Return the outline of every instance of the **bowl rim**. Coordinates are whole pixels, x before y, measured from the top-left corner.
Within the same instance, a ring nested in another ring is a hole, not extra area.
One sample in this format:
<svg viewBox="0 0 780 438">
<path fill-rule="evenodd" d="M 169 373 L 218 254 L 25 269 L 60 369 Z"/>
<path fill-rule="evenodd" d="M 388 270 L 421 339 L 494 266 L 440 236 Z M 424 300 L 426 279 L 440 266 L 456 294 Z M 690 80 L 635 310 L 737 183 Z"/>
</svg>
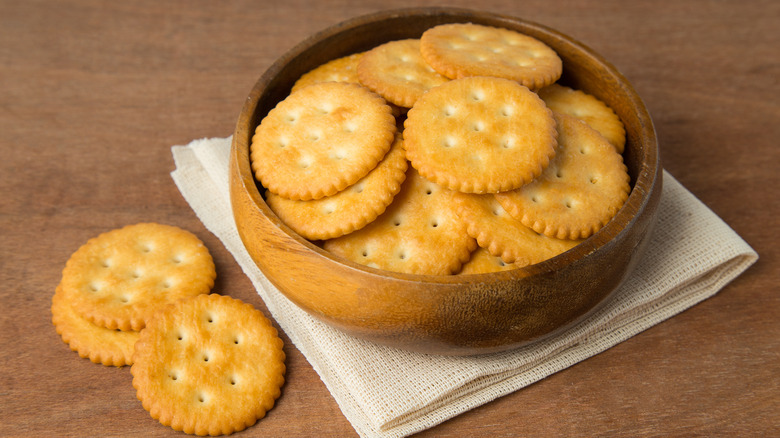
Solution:
<svg viewBox="0 0 780 438">
<path fill-rule="evenodd" d="M 661 166 L 656 132 L 650 115 L 643 101 L 625 76 L 612 64 L 585 44 L 553 28 L 518 17 L 481 10 L 455 7 L 411 7 L 385 10 L 353 17 L 327 27 L 309 36 L 288 50 L 271 64 L 254 84 L 239 115 L 232 138 L 231 157 L 243 181 L 243 187 L 261 213 L 285 234 L 299 244 L 314 253 L 326 263 L 335 263 L 370 276 L 390 277 L 396 280 L 429 283 L 466 284 L 499 282 L 522 277 L 548 274 L 584 259 L 626 233 L 651 200 L 650 194 L 661 185 Z M 563 253 L 539 263 L 512 270 L 478 274 L 434 275 L 404 273 L 369 267 L 331 253 L 299 235 L 276 216 L 267 204 L 261 194 L 249 161 L 249 149 L 255 126 L 250 126 L 263 92 L 286 65 L 316 45 L 345 31 L 377 21 L 424 15 L 443 15 L 454 20 L 465 17 L 482 17 L 523 26 L 546 34 L 573 46 L 608 71 L 635 111 L 641 127 L 639 138 L 632 141 L 640 141 L 644 144 L 640 164 L 628 198 L 620 209 L 606 225 L 571 249 Z M 245 153 L 246 160 L 240 159 Z"/>
</svg>

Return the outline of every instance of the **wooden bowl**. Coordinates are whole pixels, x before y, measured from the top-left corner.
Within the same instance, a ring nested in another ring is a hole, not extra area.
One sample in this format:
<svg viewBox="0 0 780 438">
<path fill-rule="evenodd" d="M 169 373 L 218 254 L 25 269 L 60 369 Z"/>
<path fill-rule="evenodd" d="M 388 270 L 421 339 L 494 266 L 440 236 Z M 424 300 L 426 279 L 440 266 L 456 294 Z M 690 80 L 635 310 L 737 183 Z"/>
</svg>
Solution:
<svg viewBox="0 0 780 438">
<path fill-rule="evenodd" d="M 609 297 L 630 273 L 644 250 L 654 222 L 661 192 L 662 176 L 656 136 L 648 111 L 630 84 L 613 66 L 583 44 L 552 29 L 517 18 L 485 12 L 450 8 L 415 8 L 383 12 L 351 19 L 311 36 L 278 59 L 258 80 L 241 111 L 233 138 L 230 166 L 231 202 L 238 231 L 249 253 L 267 278 L 292 302 L 325 323 L 362 339 L 400 348 L 427 353 L 465 355 L 494 352 L 514 348 L 552 335 L 581 320 Z M 517 30 L 541 40 L 557 51 L 563 61 L 564 71 L 560 82 L 594 95 L 608 103 L 624 122 L 628 136 L 624 158 L 631 177 L 632 191 L 626 203 L 610 223 L 576 247 L 552 259 L 514 271 L 475 275 L 435 276 L 413 275 L 373 269 L 332 255 L 293 232 L 267 207 L 250 167 L 249 146 L 255 128 L 270 109 L 287 96 L 295 80 L 309 70 L 332 59 L 368 49 L 391 40 L 420 37 L 423 31 L 433 26 L 453 22 L 469 22 Z"/>
</svg>

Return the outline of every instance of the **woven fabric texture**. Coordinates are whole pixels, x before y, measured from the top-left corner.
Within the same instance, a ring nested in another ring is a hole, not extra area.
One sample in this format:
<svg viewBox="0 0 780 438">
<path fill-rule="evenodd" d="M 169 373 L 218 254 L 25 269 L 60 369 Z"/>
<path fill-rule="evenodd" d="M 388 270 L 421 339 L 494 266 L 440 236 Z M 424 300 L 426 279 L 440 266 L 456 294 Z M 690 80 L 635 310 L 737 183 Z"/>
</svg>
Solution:
<svg viewBox="0 0 780 438">
<path fill-rule="evenodd" d="M 555 337 L 509 352 L 471 357 L 433 356 L 394 349 L 353 338 L 314 319 L 291 303 L 268 281 L 254 264 L 240 240 L 230 208 L 228 172 L 230 138 L 211 138 L 172 148 L 176 168 L 171 174 L 180 191 L 205 226 L 221 240 L 250 279 L 276 321 L 317 372 L 358 434 L 365 437 L 402 437 L 431 427 L 468 410 L 524 387 L 601 352 L 662 321 L 712 296 L 757 260 L 758 256 L 733 230 L 666 172 L 658 220 L 646 252 L 633 273 L 610 300 L 586 320 Z"/>
</svg>

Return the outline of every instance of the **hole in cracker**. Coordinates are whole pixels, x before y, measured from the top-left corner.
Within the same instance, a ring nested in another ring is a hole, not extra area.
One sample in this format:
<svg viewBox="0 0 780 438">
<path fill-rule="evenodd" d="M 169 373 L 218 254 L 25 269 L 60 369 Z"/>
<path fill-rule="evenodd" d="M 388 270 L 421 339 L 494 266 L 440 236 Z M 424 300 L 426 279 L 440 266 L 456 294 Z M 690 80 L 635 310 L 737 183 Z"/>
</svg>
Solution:
<svg viewBox="0 0 780 438">
<path fill-rule="evenodd" d="M 90 283 L 88 286 L 89 290 L 93 292 L 96 292 L 100 290 L 100 285 L 95 283 Z"/>
<path fill-rule="evenodd" d="M 122 303 L 126 303 L 125 304 L 130 302 L 130 297 L 127 295 L 123 295 L 119 297 L 119 301 Z"/>
<path fill-rule="evenodd" d="M 505 149 L 509 149 L 513 147 L 515 143 L 513 138 L 506 138 L 502 140 L 501 147 Z"/>
<path fill-rule="evenodd" d="M 368 251 L 367 249 L 364 249 L 361 254 L 362 254 L 363 257 L 368 257 L 369 252 Z"/>
<path fill-rule="evenodd" d="M 559 169 L 556 173 L 556 177 L 558 178 L 562 178 L 563 176 L 562 172 Z"/>
<path fill-rule="evenodd" d="M 282 137 L 277 140 L 277 146 L 280 148 L 284 148 L 289 145 L 289 141 L 287 138 L 283 137 Z"/>
<path fill-rule="evenodd" d="M 172 282 L 169 280 L 164 280 L 162 283 L 162 288 L 167 289 L 171 287 L 172 287 Z"/>
<path fill-rule="evenodd" d="M 480 90 L 475 90 L 470 96 L 473 101 L 480 101 L 484 99 L 484 92 L 483 92 Z"/>
<path fill-rule="evenodd" d="M 177 254 L 172 257 L 172 262 L 176 264 L 178 264 L 182 263 L 183 259 L 183 257 L 182 256 Z"/>
<path fill-rule="evenodd" d="M 596 184 L 598 182 L 598 178 L 596 177 L 590 177 L 589 182 L 592 184 Z"/>
<path fill-rule="evenodd" d="M 403 250 L 400 250 L 398 254 L 398 258 L 401 260 L 405 260 L 407 257 L 407 256 L 406 252 L 402 249 Z"/>
<path fill-rule="evenodd" d="M 472 126 L 472 129 L 476 132 L 482 131 L 484 128 L 484 123 L 480 121 L 476 121 Z"/>
<path fill-rule="evenodd" d="M 229 379 L 229 383 L 234 386 L 237 384 L 237 380 L 236 378 L 231 376 Z"/>
<path fill-rule="evenodd" d="M 176 381 L 179 379 L 179 376 L 177 372 L 175 371 L 169 371 L 168 376 L 171 380 Z"/>
<path fill-rule="evenodd" d="M 435 219 L 433 220 L 432 220 L 430 224 L 432 228 L 437 228 L 439 224 L 437 220 Z"/>
<path fill-rule="evenodd" d="M 107 268 L 111 266 L 111 264 L 110 260 L 106 259 L 102 260 L 101 263 L 100 263 L 102 267 Z"/>
<path fill-rule="evenodd" d="M 588 151 L 584 148 L 580 148 L 579 150 L 580 154 L 585 155 L 587 152 Z"/>
<path fill-rule="evenodd" d="M 455 114 L 455 108 L 452 106 L 445 106 L 443 110 L 443 113 L 445 117 L 449 117 Z"/>
<path fill-rule="evenodd" d="M 135 279 L 141 278 L 142 274 L 140 271 L 136 270 L 131 272 L 131 277 Z"/>
<path fill-rule="evenodd" d="M 536 196 L 532 196 L 531 199 L 532 202 L 536 203 L 538 202 L 538 198 Z"/>
<path fill-rule="evenodd" d="M 456 141 L 453 137 L 447 136 L 442 141 L 442 145 L 446 148 L 450 148 L 456 145 Z"/>
<path fill-rule="evenodd" d="M 203 361 L 205 362 L 209 362 L 210 358 L 211 357 L 207 354 L 209 353 L 204 353 L 202 357 Z"/>
<path fill-rule="evenodd" d="M 397 217 L 398 218 L 394 218 L 393 223 L 394 226 L 400 226 L 402 222 L 401 218 Z"/>
<path fill-rule="evenodd" d="M 361 193 L 364 189 L 364 183 L 360 182 L 362 183 L 355 184 L 353 187 L 353 191 L 356 193 Z"/>
<path fill-rule="evenodd" d="M 197 398 L 198 402 L 203 403 L 205 403 L 207 400 L 207 396 L 206 398 L 205 394 L 199 393 L 197 396 Z"/>
<path fill-rule="evenodd" d="M 500 110 L 500 114 L 501 116 L 508 117 L 512 115 L 513 114 L 513 110 L 512 107 L 508 106 L 503 106 Z"/>
<path fill-rule="evenodd" d="M 564 203 L 565 207 L 570 209 L 571 207 L 572 209 L 572 202 L 568 200 L 565 200 Z"/>
</svg>

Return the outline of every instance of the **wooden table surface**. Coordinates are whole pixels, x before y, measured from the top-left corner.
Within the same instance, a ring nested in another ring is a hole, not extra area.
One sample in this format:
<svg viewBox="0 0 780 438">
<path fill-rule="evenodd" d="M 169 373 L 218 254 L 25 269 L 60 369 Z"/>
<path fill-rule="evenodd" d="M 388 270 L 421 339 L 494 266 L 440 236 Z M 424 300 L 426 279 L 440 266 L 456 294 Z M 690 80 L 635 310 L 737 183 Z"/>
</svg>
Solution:
<svg viewBox="0 0 780 438">
<path fill-rule="evenodd" d="M 230 136 L 244 99 L 257 78 L 281 54 L 308 35 L 347 18 L 394 7 L 422 6 L 433 2 L 355 0 L 327 1 L 80 1 L 0 0 L 0 369 L 0 436 L 182 436 L 153 420 L 135 397 L 129 368 L 104 367 L 80 358 L 60 340 L 50 321 L 50 301 L 66 260 L 85 240 L 107 230 L 142 221 L 169 223 L 191 230 L 205 241 L 215 258 L 218 275 L 216 290 L 245 300 L 269 313 L 230 254 L 196 217 L 168 175 L 174 169 L 170 147 L 200 138 Z M 618 67 L 643 97 L 655 121 L 665 168 L 756 249 L 761 259 L 715 297 L 603 353 L 523 389 L 468 412 L 420 434 L 424 436 L 777 436 L 780 432 L 780 249 L 780 49 L 780 1 L 514 1 L 482 0 L 481 9 L 513 15 L 553 27 L 584 42 Z M 237 436 L 357 436 L 317 374 L 285 334 L 288 372 L 283 394 L 266 418 Z M 474 1 L 449 1 L 448 6 L 476 7 Z"/>
</svg>

